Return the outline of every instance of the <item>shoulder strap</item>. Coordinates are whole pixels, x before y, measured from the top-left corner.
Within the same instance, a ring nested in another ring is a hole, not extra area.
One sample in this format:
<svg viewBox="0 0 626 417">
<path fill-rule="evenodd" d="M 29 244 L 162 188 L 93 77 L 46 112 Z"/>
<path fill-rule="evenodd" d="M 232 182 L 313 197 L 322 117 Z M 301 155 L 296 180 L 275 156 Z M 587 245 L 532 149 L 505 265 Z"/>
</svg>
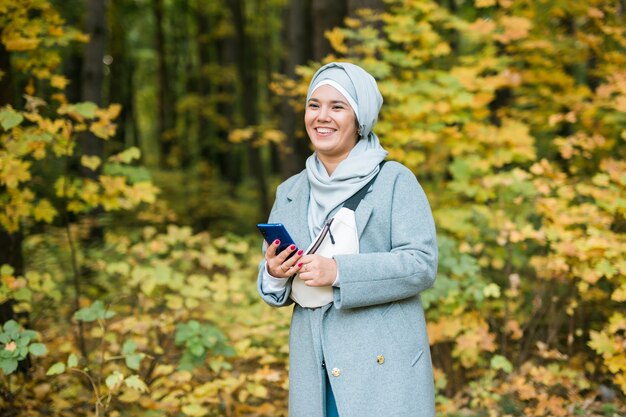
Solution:
<svg viewBox="0 0 626 417">
<path fill-rule="evenodd" d="M 386 162 L 384 159 L 380 164 L 378 173 L 363 187 L 352 196 L 346 200 L 342 207 L 344 207 L 354 211 L 356 210 L 361 201 L 367 193 L 370 187 L 375 181 L 383 166 Z"/>
</svg>

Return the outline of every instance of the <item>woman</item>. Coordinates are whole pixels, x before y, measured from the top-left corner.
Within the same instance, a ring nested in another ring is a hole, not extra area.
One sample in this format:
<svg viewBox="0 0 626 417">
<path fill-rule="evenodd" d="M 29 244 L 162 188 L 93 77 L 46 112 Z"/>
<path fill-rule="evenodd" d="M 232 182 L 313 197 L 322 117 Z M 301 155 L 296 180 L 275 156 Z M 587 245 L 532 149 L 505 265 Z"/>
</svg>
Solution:
<svg viewBox="0 0 626 417">
<path fill-rule="evenodd" d="M 433 285 L 437 264 L 437 251 L 435 227 L 427 198 L 412 172 L 398 162 L 381 163 L 387 155 L 372 130 L 383 101 L 374 78 L 360 67 L 347 63 L 330 63 L 320 68 L 311 80 L 306 101 L 305 124 L 307 133 L 315 151 L 307 160 L 305 170 L 279 185 L 269 221 L 283 223 L 297 244 L 276 255 L 279 242 L 269 244 L 259 270 L 258 291 L 270 306 L 283 307 L 293 303 L 291 292 L 294 280 L 302 280 L 306 286 L 332 288 L 332 302 L 317 308 L 294 307 L 290 333 L 290 370 L 289 417 L 296 417 L 400 417 L 435 416 L 432 366 L 420 293 Z M 359 237 L 360 253 L 327 257 L 315 254 L 306 255 L 304 251 L 320 231 L 326 219 L 332 217 L 346 200 L 379 174 L 354 213 Z"/>
</svg>

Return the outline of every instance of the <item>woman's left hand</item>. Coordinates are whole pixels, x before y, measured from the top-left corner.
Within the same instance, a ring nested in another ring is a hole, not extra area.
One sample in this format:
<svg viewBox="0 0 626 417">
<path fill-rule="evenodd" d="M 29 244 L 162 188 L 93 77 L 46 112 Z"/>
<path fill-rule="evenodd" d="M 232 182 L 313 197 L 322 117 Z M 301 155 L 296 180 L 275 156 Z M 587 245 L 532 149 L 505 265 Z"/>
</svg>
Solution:
<svg viewBox="0 0 626 417">
<path fill-rule="evenodd" d="M 299 278 L 304 281 L 305 285 L 312 286 L 330 286 L 335 282 L 337 275 L 337 266 L 335 260 L 331 258 L 327 258 L 319 255 L 314 254 L 312 255 L 306 255 L 301 258 L 297 266 L 299 267 Z"/>
</svg>

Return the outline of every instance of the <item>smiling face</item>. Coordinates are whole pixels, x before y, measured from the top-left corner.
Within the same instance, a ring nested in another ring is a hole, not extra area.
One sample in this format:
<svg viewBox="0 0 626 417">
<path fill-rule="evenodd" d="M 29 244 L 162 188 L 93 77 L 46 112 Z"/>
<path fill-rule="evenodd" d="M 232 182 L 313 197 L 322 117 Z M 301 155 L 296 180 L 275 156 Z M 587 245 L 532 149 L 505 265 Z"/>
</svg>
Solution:
<svg viewBox="0 0 626 417">
<path fill-rule="evenodd" d="M 319 159 L 326 167 L 330 174 L 336 165 L 346 158 L 356 143 L 357 139 L 356 117 L 352 108 L 345 97 L 336 89 L 329 85 L 322 85 L 313 92 L 307 104 L 305 115 L 305 124 L 307 132 Z"/>
</svg>

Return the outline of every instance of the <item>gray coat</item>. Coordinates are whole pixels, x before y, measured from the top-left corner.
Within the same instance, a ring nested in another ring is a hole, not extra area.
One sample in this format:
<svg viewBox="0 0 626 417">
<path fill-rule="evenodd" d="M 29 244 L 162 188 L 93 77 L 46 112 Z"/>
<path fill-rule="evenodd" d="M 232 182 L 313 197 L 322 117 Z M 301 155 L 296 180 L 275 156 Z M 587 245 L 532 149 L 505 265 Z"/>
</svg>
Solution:
<svg viewBox="0 0 626 417">
<path fill-rule="evenodd" d="M 398 162 L 387 162 L 355 213 L 360 240 L 360 254 L 335 256 L 340 280 L 340 288 L 334 287 L 334 302 L 321 308 L 308 309 L 295 305 L 290 330 L 289 417 L 324 417 L 324 371 L 328 374 L 336 400 L 340 417 L 430 417 L 435 415 L 433 374 L 424 314 L 419 294 L 433 285 L 437 266 L 437 250 L 435 226 L 427 198 L 412 172 Z M 311 241 L 307 225 L 307 210 L 310 187 L 304 171 L 287 180 L 279 186 L 269 222 L 283 222 L 299 248 L 306 248 Z M 279 307 L 290 305 L 290 283 L 282 294 L 267 293 L 262 289 L 263 262 L 257 279 L 259 292 L 268 305 Z"/>
</svg>

